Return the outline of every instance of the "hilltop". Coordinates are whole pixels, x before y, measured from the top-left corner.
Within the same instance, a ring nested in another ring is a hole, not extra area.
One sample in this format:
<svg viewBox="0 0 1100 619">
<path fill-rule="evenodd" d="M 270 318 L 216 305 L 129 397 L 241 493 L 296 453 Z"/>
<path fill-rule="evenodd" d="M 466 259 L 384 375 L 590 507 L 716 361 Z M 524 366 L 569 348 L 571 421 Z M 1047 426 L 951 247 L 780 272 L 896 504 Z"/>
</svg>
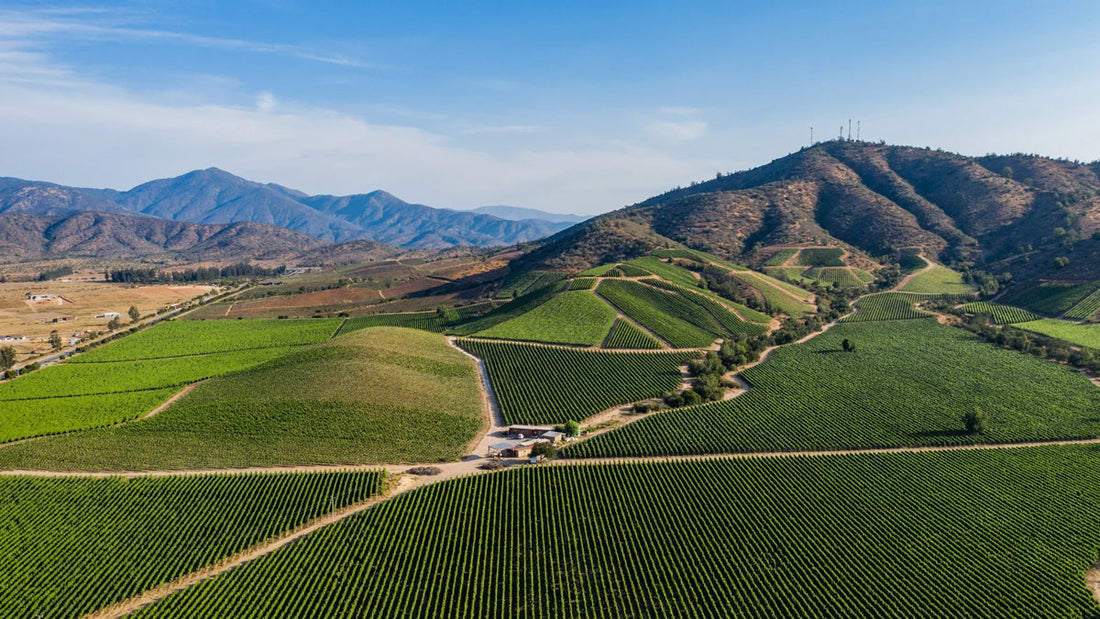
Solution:
<svg viewBox="0 0 1100 619">
<path fill-rule="evenodd" d="M 953 264 L 971 264 L 993 273 L 1011 272 L 1016 279 L 1093 279 L 1100 266 L 1100 216 L 1100 163 L 1083 164 L 1030 155 L 970 157 L 932 149 L 848 141 L 833 141 L 814 145 L 759 167 L 678 188 L 639 203 L 578 224 L 547 239 L 519 264 L 531 268 L 582 269 L 606 262 L 632 258 L 660 248 L 686 246 L 748 264 L 760 264 L 770 252 L 761 250 L 785 246 L 836 246 L 871 256 L 893 255 L 902 248 L 920 247 L 931 257 Z"/>
</svg>

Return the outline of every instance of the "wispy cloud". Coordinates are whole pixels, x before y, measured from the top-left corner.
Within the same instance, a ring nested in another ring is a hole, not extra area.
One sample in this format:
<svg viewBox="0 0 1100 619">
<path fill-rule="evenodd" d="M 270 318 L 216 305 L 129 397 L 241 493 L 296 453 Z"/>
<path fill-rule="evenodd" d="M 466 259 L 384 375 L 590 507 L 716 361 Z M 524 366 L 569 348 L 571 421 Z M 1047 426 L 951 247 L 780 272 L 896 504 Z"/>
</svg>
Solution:
<svg viewBox="0 0 1100 619">
<path fill-rule="evenodd" d="M 126 24 L 134 18 L 102 9 L 57 9 L 24 11 L 12 10 L 0 10 L 0 39 L 36 47 L 45 44 L 50 37 L 64 37 L 69 40 L 76 39 L 99 41 L 159 41 L 212 49 L 271 54 L 354 68 L 383 68 L 379 65 L 370 63 L 341 54 L 299 45 L 199 35 L 190 33 L 156 28 L 135 27 Z"/>
</svg>

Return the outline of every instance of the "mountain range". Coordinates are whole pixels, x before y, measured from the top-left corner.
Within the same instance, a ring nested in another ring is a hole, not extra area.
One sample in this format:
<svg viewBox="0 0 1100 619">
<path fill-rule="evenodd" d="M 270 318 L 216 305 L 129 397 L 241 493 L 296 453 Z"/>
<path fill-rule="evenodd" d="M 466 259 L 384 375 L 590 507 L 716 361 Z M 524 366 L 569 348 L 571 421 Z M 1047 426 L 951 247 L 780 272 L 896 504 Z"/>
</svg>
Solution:
<svg viewBox="0 0 1100 619">
<path fill-rule="evenodd" d="M 311 195 L 281 186 L 250 181 L 213 167 L 172 178 L 150 181 L 127 191 L 67 187 L 50 183 L 0 177 L 0 215 L 16 213 L 41 216 L 61 216 L 86 211 L 158 218 L 179 222 L 218 224 L 245 222 L 274 225 L 330 242 L 362 239 L 415 249 L 437 249 L 460 245 L 486 246 L 507 245 L 535 240 L 553 234 L 573 222 L 547 214 L 551 219 L 538 219 L 539 211 L 501 207 L 486 207 L 487 212 L 450 210 L 408 203 L 382 190 L 349 196 Z M 489 214 L 495 210 L 506 216 Z"/>
<path fill-rule="evenodd" d="M 1100 268 L 1100 162 L 1086 164 L 1031 155 L 970 157 L 932 149 L 839 140 L 817 144 L 759 167 L 678 188 L 629 207 L 598 216 L 546 239 L 517 266 L 531 268 L 577 269 L 637 256 L 656 248 L 683 245 L 747 263 L 759 261 L 763 248 L 793 244 L 841 246 L 873 256 L 891 255 L 901 248 L 919 247 L 940 260 L 1024 279 L 1098 279 Z"/>
</svg>

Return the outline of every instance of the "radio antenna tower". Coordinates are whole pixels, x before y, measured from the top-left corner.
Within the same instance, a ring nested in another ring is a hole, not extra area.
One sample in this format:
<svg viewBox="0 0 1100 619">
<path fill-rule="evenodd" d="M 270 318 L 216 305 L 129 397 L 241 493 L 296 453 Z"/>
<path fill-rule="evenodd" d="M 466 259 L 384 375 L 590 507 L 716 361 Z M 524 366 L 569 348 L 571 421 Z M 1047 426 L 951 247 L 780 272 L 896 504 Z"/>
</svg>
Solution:
<svg viewBox="0 0 1100 619">
<path fill-rule="evenodd" d="M 852 121 L 850 118 L 848 121 L 848 129 L 847 138 L 850 142 L 851 138 L 851 129 Z"/>
<path fill-rule="evenodd" d="M 861 121 L 857 120 L 857 141 L 861 141 Z"/>
<path fill-rule="evenodd" d="M 813 146 L 814 142 L 813 137 L 813 126 L 811 126 L 810 129 L 810 146 Z"/>
</svg>

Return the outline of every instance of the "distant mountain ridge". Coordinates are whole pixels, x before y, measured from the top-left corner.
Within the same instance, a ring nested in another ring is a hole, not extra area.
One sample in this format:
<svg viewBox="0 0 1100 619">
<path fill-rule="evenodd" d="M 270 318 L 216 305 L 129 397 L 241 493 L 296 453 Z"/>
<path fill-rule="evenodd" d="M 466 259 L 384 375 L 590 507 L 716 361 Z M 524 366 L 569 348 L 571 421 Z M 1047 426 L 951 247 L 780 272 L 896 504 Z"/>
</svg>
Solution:
<svg viewBox="0 0 1100 619">
<path fill-rule="evenodd" d="M 127 191 L 66 187 L 50 183 L 0 177 L 0 214 L 13 213 L 48 216 L 88 211 L 133 215 L 204 224 L 247 222 L 275 225 L 328 241 L 370 240 L 418 249 L 440 249 L 457 245 L 502 246 L 544 238 L 566 227 L 569 223 L 534 219 L 517 221 L 482 213 L 435 208 L 405 202 L 383 191 L 347 196 L 313 196 L 272 183 L 266 184 L 247 180 L 216 168 L 188 172 L 178 177 L 150 181 Z"/>
<path fill-rule="evenodd" d="M 0 213 L 0 254 L 6 261 L 17 260 L 88 257 L 104 259 L 131 259 L 165 255 L 191 262 L 212 261 L 284 260 L 331 244 L 305 234 L 270 225 L 247 222 L 224 224 L 197 224 L 156 218 L 87 211 L 57 215 L 41 216 L 18 212 Z"/>
<path fill-rule="evenodd" d="M 943 261 L 967 263 L 996 274 L 1007 272 L 1020 278 L 1100 279 L 1100 163 L 1084 164 L 1029 155 L 968 157 L 939 150 L 848 141 L 832 141 L 815 145 L 751 170 L 726 175 L 661 194 L 636 205 L 593 218 L 546 239 L 522 262 L 530 267 L 575 269 L 641 255 L 655 248 L 681 244 L 751 264 L 762 247 L 802 244 L 841 246 L 879 256 L 907 247 L 919 247 Z"/>
<path fill-rule="evenodd" d="M 536 209 L 502 205 L 492 205 L 471 209 L 471 212 L 490 215 L 505 219 L 516 221 L 531 220 L 540 220 L 555 223 L 562 223 L 575 224 L 590 218 L 582 215 L 552 213 Z"/>
</svg>

